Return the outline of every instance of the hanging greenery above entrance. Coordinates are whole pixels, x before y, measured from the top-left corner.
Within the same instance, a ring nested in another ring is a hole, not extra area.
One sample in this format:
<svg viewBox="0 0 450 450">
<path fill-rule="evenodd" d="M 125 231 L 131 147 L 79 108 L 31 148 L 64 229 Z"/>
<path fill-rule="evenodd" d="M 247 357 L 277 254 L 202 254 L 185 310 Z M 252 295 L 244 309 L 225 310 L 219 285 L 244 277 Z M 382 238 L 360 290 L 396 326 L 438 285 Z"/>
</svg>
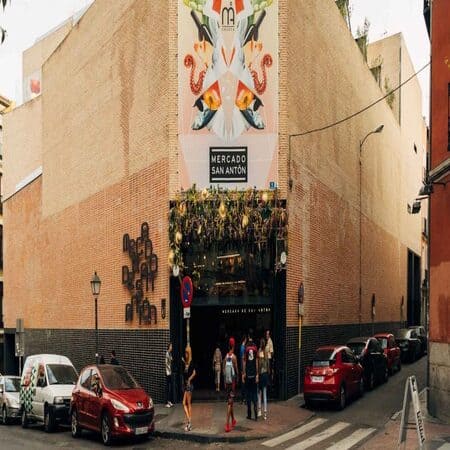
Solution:
<svg viewBox="0 0 450 450">
<path fill-rule="evenodd" d="M 278 191 L 258 191 L 252 188 L 244 191 L 217 189 L 213 188 L 197 191 L 195 185 L 190 190 L 182 192 L 177 200 L 172 203 L 169 213 L 169 242 L 170 247 L 168 261 L 171 268 L 175 266 L 194 274 L 194 280 L 200 278 L 201 267 L 188 267 L 184 257 L 189 248 L 194 246 L 197 251 L 204 251 L 206 256 L 211 246 L 218 246 L 224 252 L 246 247 L 251 247 L 256 254 L 264 250 L 272 243 L 283 242 L 287 239 L 288 225 L 288 219 L 284 201 L 278 199 Z"/>
</svg>

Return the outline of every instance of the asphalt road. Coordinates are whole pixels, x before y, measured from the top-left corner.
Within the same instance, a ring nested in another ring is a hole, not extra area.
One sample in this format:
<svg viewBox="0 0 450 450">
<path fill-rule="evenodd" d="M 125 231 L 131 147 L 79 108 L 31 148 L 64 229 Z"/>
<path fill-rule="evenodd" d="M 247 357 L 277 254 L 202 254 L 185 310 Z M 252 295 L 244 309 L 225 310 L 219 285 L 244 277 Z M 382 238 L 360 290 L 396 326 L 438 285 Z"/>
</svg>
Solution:
<svg viewBox="0 0 450 450">
<path fill-rule="evenodd" d="M 367 426 L 379 429 L 401 408 L 404 392 L 405 381 L 407 377 L 414 374 L 417 378 L 420 391 L 425 387 L 426 379 L 426 356 L 412 365 L 403 365 L 402 371 L 392 376 L 387 383 L 379 386 L 373 392 L 367 392 L 362 399 L 358 399 L 348 405 L 345 410 L 339 412 L 327 407 L 315 407 L 314 411 L 317 417 L 327 419 L 334 422 L 338 421 Z M 84 432 L 80 439 L 73 439 L 68 428 L 49 434 L 43 432 L 42 426 L 35 425 L 25 430 L 18 425 L 0 426 L 0 449 L 17 450 L 17 449 L 44 450 L 51 448 L 96 449 L 104 448 L 99 437 L 89 432 Z M 183 450 L 199 448 L 210 449 L 235 449 L 248 450 L 257 448 L 266 449 L 260 442 L 250 442 L 239 444 L 200 444 L 155 438 L 143 441 L 127 442 L 118 443 L 114 448 L 127 449 L 170 449 L 183 447 Z"/>
</svg>

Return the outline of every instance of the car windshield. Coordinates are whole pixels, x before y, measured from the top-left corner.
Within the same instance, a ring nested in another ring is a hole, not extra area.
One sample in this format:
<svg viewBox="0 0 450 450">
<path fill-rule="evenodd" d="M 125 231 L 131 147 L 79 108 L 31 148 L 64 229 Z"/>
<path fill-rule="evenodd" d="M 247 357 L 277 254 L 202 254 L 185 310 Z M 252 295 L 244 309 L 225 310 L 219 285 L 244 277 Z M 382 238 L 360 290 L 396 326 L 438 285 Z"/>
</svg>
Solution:
<svg viewBox="0 0 450 450">
<path fill-rule="evenodd" d="M 78 377 L 76 372 L 73 367 L 68 365 L 54 364 L 48 364 L 47 369 L 48 381 L 50 385 L 54 385 L 58 384 L 63 385 L 74 384 L 75 386 Z"/>
<path fill-rule="evenodd" d="M 5 391 L 8 392 L 19 392 L 20 390 L 20 378 L 5 378 Z"/>
<path fill-rule="evenodd" d="M 410 330 L 406 329 L 400 329 L 396 334 L 396 339 L 408 339 L 409 337 Z"/>
<path fill-rule="evenodd" d="M 388 340 L 385 338 L 377 338 L 377 339 L 379 342 L 382 348 L 382 349 L 386 349 L 387 348 Z"/>
<path fill-rule="evenodd" d="M 352 350 L 355 355 L 361 355 L 361 354 L 365 348 L 365 342 L 354 342 L 352 343 L 348 343 L 347 346 Z"/>
<path fill-rule="evenodd" d="M 331 365 L 335 361 L 331 359 L 334 352 L 334 349 L 328 349 L 326 350 L 320 350 L 316 351 L 313 357 L 312 366 L 315 367 L 325 367 Z"/>
<path fill-rule="evenodd" d="M 117 390 L 136 389 L 140 388 L 139 384 L 132 377 L 123 367 L 119 366 L 101 366 L 99 369 L 101 373 L 105 386 L 109 389 L 113 390 Z"/>
</svg>

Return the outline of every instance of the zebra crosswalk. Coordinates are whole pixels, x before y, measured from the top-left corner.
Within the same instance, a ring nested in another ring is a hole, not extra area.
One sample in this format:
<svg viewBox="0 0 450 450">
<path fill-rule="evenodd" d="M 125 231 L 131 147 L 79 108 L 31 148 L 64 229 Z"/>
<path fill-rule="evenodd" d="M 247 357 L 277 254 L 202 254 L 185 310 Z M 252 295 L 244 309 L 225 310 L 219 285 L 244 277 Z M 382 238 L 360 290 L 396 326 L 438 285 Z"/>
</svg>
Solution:
<svg viewBox="0 0 450 450">
<path fill-rule="evenodd" d="M 361 427 L 345 422 L 333 422 L 329 420 L 321 418 L 316 418 L 291 431 L 266 441 L 261 444 L 269 448 L 278 448 L 288 450 L 303 450 L 317 448 L 332 450 L 347 450 L 355 448 L 376 431 L 376 428 L 365 427 Z"/>
</svg>

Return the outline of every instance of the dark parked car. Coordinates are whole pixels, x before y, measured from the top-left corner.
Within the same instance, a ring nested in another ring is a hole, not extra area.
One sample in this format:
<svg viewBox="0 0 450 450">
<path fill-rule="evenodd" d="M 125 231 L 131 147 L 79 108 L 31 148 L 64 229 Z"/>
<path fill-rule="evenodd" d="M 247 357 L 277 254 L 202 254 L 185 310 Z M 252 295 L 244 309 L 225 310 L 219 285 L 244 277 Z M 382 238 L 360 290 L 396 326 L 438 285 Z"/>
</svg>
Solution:
<svg viewBox="0 0 450 450">
<path fill-rule="evenodd" d="M 427 334 L 424 327 L 422 326 L 409 326 L 408 329 L 411 329 L 416 331 L 418 339 L 421 341 L 421 354 L 423 355 L 427 353 L 427 349 L 428 341 Z"/>
<path fill-rule="evenodd" d="M 347 343 L 347 346 L 351 349 L 358 358 L 364 370 L 364 381 L 366 386 L 369 390 L 373 389 L 376 383 L 386 382 L 388 379 L 388 367 L 387 358 L 377 339 L 373 337 L 358 337 L 350 339 Z"/>
<path fill-rule="evenodd" d="M 379 342 L 387 358 L 388 364 L 388 369 L 391 374 L 394 372 L 394 369 L 400 371 L 401 369 L 401 352 L 399 347 L 395 340 L 394 335 L 390 333 L 379 333 L 374 336 Z"/>
<path fill-rule="evenodd" d="M 109 365 L 89 366 L 82 370 L 72 395 L 71 406 L 71 429 L 73 437 L 79 437 L 83 428 L 101 433 L 102 440 L 105 445 L 109 445 L 114 438 L 121 437 L 146 436 L 154 431 L 154 409 L 152 400 L 127 371 L 123 366 Z"/>
<path fill-rule="evenodd" d="M 340 410 L 345 407 L 348 399 L 355 395 L 363 395 L 364 391 L 363 377 L 362 379 L 363 370 L 357 359 L 353 353 L 348 347 L 342 346 L 329 346 L 317 348 L 310 366 L 306 368 L 304 380 L 304 397 L 306 406 L 310 406 L 312 401 L 335 401 Z"/>
<path fill-rule="evenodd" d="M 421 353 L 421 348 L 422 344 L 418 337 L 417 332 L 413 329 L 399 329 L 395 335 L 396 340 L 400 348 L 401 352 L 401 357 L 402 361 L 406 361 L 413 362 L 419 358 Z"/>
</svg>

